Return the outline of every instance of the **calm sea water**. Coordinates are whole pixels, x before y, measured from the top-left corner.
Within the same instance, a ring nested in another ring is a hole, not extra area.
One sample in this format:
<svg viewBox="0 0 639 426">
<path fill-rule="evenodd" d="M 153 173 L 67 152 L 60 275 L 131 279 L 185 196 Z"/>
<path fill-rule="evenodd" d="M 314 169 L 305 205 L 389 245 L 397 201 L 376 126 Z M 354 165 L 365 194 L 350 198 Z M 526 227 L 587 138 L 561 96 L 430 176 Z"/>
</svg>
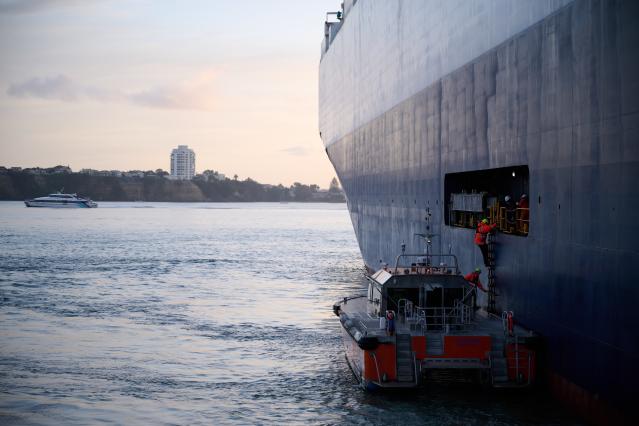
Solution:
<svg viewBox="0 0 639 426">
<path fill-rule="evenodd" d="M 97 210 L 27 209 L 20 203 L 0 203 L 0 424 L 277 424 L 544 424 L 573 423 L 573 419 L 543 396 L 485 392 L 472 388 L 430 388 L 416 393 L 368 394 L 359 389 L 345 361 L 340 341 L 339 322 L 331 310 L 332 303 L 345 295 L 362 292 L 364 284 L 362 262 L 345 205 L 307 204 L 209 204 L 101 203 Z"/>
</svg>

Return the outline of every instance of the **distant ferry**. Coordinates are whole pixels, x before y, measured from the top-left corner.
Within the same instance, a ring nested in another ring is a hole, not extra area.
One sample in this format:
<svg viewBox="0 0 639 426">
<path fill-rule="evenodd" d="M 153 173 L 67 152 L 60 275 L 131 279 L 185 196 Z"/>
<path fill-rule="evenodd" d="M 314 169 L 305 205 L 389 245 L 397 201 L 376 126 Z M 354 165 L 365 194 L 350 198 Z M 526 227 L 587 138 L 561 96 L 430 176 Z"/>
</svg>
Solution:
<svg viewBox="0 0 639 426">
<path fill-rule="evenodd" d="M 88 198 L 82 198 L 77 196 L 77 194 L 67 194 L 59 192 L 51 194 L 47 196 L 35 198 L 36 199 L 25 200 L 24 202 L 27 207 L 41 207 L 64 208 L 94 208 L 99 207 L 97 203 Z"/>
</svg>

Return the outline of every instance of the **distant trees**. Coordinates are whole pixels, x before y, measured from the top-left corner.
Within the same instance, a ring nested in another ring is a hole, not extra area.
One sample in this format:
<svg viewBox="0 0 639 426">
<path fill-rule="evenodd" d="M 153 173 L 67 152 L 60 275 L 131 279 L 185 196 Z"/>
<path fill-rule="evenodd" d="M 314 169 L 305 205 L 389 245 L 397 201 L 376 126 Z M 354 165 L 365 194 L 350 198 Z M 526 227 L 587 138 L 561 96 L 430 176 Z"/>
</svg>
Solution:
<svg viewBox="0 0 639 426">
<path fill-rule="evenodd" d="M 222 202 L 229 201 L 308 202 L 344 202 L 344 197 L 340 190 L 335 191 L 333 184 L 331 190 L 321 190 L 317 184 L 306 185 L 296 181 L 292 186 L 262 184 L 250 178 L 240 181 L 237 174 L 233 179 L 226 178 L 223 174 L 213 171 L 206 171 L 189 181 L 177 181 L 163 178 L 169 174 L 161 169 L 142 171 L 135 170 L 127 172 L 85 169 L 77 173 L 70 172 L 65 165 L 49 169 L 28 169 L 0 167 L 0 200 L 20 200 L 45 195 L 63 187 L 67 191 L 89 196 L 97 201 L 207 201 Z"/>
<path fill-rule="evenodd" d="M 297 201 L 306 201 L 310 200 L 314 191 L 310 186 L 304 185 L 296 181 L 291 188 L 291 193 L 293 198 Z M 318 188 L 317 185 L 311 185 Z"/>
</svg>

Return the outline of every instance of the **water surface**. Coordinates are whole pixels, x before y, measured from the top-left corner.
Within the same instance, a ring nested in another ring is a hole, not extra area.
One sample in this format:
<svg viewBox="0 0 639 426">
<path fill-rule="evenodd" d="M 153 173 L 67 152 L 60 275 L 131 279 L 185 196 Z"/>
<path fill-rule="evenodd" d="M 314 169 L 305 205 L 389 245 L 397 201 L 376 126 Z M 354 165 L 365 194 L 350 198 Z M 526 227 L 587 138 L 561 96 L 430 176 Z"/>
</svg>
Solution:
<svg viewBox="0 0 639 426">
<path fill-rule="evenodd" d="M 340 340 L 339 320 L 331 313 L 332 303 L 345 295 L 361 292 L 364 284 L 362 262 L 345 205 L 256 203 L 250 204 L 104 203 L 92 210 L 27 209 L 20 203 L 0 202 L 0 424 L 277 424 L 553 424 L 575 421 L 544 396 L 485 392 L 475 388 L 431 388 L 413 393 L 367 394 L 360 390 L 345 361 Z"/>
</svg>

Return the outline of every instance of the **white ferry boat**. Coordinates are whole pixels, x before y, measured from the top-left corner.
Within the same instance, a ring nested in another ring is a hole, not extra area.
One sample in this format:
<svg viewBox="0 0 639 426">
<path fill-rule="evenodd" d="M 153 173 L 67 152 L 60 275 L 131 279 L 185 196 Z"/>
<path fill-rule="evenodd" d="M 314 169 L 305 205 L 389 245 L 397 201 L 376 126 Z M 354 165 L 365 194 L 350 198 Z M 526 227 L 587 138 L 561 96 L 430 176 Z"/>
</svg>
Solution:
<svg viewBox="0 0 639 426">
<path fill-rule="evenodd" d="M 97 203 L 88 198 L 82 198 L 77 196 L 77 194 L 67 194 L 60 192 L 50 194 L 47 196 L 26 200 L 24 202 L 27 207 L 41 207 L 64 208 L 94 208 L 99 207 Z"/>
</svg>

